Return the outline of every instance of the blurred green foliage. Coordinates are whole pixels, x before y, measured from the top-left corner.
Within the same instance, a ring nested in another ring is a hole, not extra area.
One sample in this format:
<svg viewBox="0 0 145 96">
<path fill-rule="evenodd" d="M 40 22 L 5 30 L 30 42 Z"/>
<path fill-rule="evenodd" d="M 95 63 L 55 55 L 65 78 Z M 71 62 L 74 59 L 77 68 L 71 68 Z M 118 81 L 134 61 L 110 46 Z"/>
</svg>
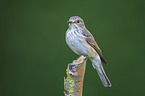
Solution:
<svg viewBox="0 0 145 96">
<path fill-rule="evenodd" d="M 78 56 L 69 49 L 65 42 L 65 33 L 68 27 L 67 20 L 72 16 L 77 15 L 83 18 L 88 29 L 94 36 L 96 40 L 103 52 L 104 56 L 110 65 L 104 65 L 104 68 L 108 76 L 112 83 L 112 88 L 105 88 L 102 84 L 96 72 L 93 68 L 90 61 L 87 61 L 87 65 L 85 77 L 84 81 L 84 85 L 83 96 L 145 96 L 145 75 L 144 77 L 145 69 L 145 63 L 144 59 L 145 47 L 145 0 L 70 0 L 56 0 L 13 0 L 0 0 L 0 21 L 1 25 L 0 32 L 0 63 L 1 85 L 0 96 L 63 96 L 63 87 L 64 89 L 63 82 L 66 68 L 68 63 L 72 62 L 72 60 L 77 58 Z"/>
</svg>

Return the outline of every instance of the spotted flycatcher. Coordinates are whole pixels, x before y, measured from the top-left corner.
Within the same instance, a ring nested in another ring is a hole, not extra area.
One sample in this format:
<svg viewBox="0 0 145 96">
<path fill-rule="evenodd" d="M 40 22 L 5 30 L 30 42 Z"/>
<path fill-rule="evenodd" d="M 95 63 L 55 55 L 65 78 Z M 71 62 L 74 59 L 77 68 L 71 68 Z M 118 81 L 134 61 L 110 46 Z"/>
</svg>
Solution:
<svg viewBox="0 0 145 96">
<path fill-rule="evenodd" d="M 77 54 L 79 55 L 83 55 L 87 57 L 91 61 L 93 66 L 97 71 L 100 78 L 102 82 L 105 87 L 111 87 L 111 83 L 108 78 L 104 70 L 101 62 L 105 63 L 106 65 L 107 63 L 104 58 L 102 54 L 102 52 L 96 42 L 93 36 L 87 29 L 85 26 L 84 21 L 78 16 L 73 16 L 71 17 L 70 17 L 69 21 L 66 21 L 69 23 L 69 27 L 67 31 L 66 32 L 66 42 L 71 49 Z"/>
</svg>

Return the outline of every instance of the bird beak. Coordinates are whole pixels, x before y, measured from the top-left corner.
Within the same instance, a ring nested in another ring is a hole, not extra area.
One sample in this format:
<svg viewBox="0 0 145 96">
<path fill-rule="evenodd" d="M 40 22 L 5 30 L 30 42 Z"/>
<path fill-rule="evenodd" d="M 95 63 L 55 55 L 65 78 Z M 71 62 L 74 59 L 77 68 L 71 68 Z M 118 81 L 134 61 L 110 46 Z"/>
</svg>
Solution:
<svg viewBox="0 0 145 96">
<path fill-rule="evenodd" d="M 74 23 L 71 21 L 67 21 L 67 23 Z"/>
</svg>

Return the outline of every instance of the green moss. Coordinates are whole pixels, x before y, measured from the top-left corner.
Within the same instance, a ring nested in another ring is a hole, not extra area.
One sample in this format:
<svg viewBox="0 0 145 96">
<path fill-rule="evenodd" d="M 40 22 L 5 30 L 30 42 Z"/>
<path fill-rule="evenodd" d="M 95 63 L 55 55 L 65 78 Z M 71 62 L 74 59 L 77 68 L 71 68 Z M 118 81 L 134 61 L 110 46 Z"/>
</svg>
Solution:
<svg viewBox="0 0 145 96">
<path fill-rule="evenodd" d="M 67 77 L 68 78 L 64 79 L 64 86 L 65 92 L 69 94 L 69 93 L 73 93 L 74 91 L 74 87 L 73 89 L 74 85 L 74 82 L 70 76 L 70 75 L 67 70 L 68 70 L 68 68 L 66 69 Z M 69 96 L 69 95 L 68 94 L 68 96 Z"/>
</svg>

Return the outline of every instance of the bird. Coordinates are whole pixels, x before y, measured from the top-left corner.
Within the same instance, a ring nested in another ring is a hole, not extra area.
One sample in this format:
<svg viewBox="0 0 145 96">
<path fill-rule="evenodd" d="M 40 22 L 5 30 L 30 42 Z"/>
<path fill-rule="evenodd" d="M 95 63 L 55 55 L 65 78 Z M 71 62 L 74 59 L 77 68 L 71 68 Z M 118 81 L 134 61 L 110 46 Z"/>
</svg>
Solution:
<svg viewBox="0 0 145 96">
<path fill-rule="evenodd" d="M 94 70 L 95 68 L 102 82 L 105 87 L 110 87 L 112 86 L 111 83 L 106 74 L 103 67 L 102 62 L 105 64 L 107 64 L 107 63 L 102 54 L 102 52 L 98 45 L 97 44 L 93 36 L 87 29 L 82 18 L 78 16 L 73 16 L 68 19 L 70 20 L 66 22 L 69 24 L 69 28 L 67 30 L 65 35 L 65 39 L 67 44 L 72 50 L 74 52 L 79 55 L 82 55 L 87 57 L 92 63 Z"/>
</svg>

